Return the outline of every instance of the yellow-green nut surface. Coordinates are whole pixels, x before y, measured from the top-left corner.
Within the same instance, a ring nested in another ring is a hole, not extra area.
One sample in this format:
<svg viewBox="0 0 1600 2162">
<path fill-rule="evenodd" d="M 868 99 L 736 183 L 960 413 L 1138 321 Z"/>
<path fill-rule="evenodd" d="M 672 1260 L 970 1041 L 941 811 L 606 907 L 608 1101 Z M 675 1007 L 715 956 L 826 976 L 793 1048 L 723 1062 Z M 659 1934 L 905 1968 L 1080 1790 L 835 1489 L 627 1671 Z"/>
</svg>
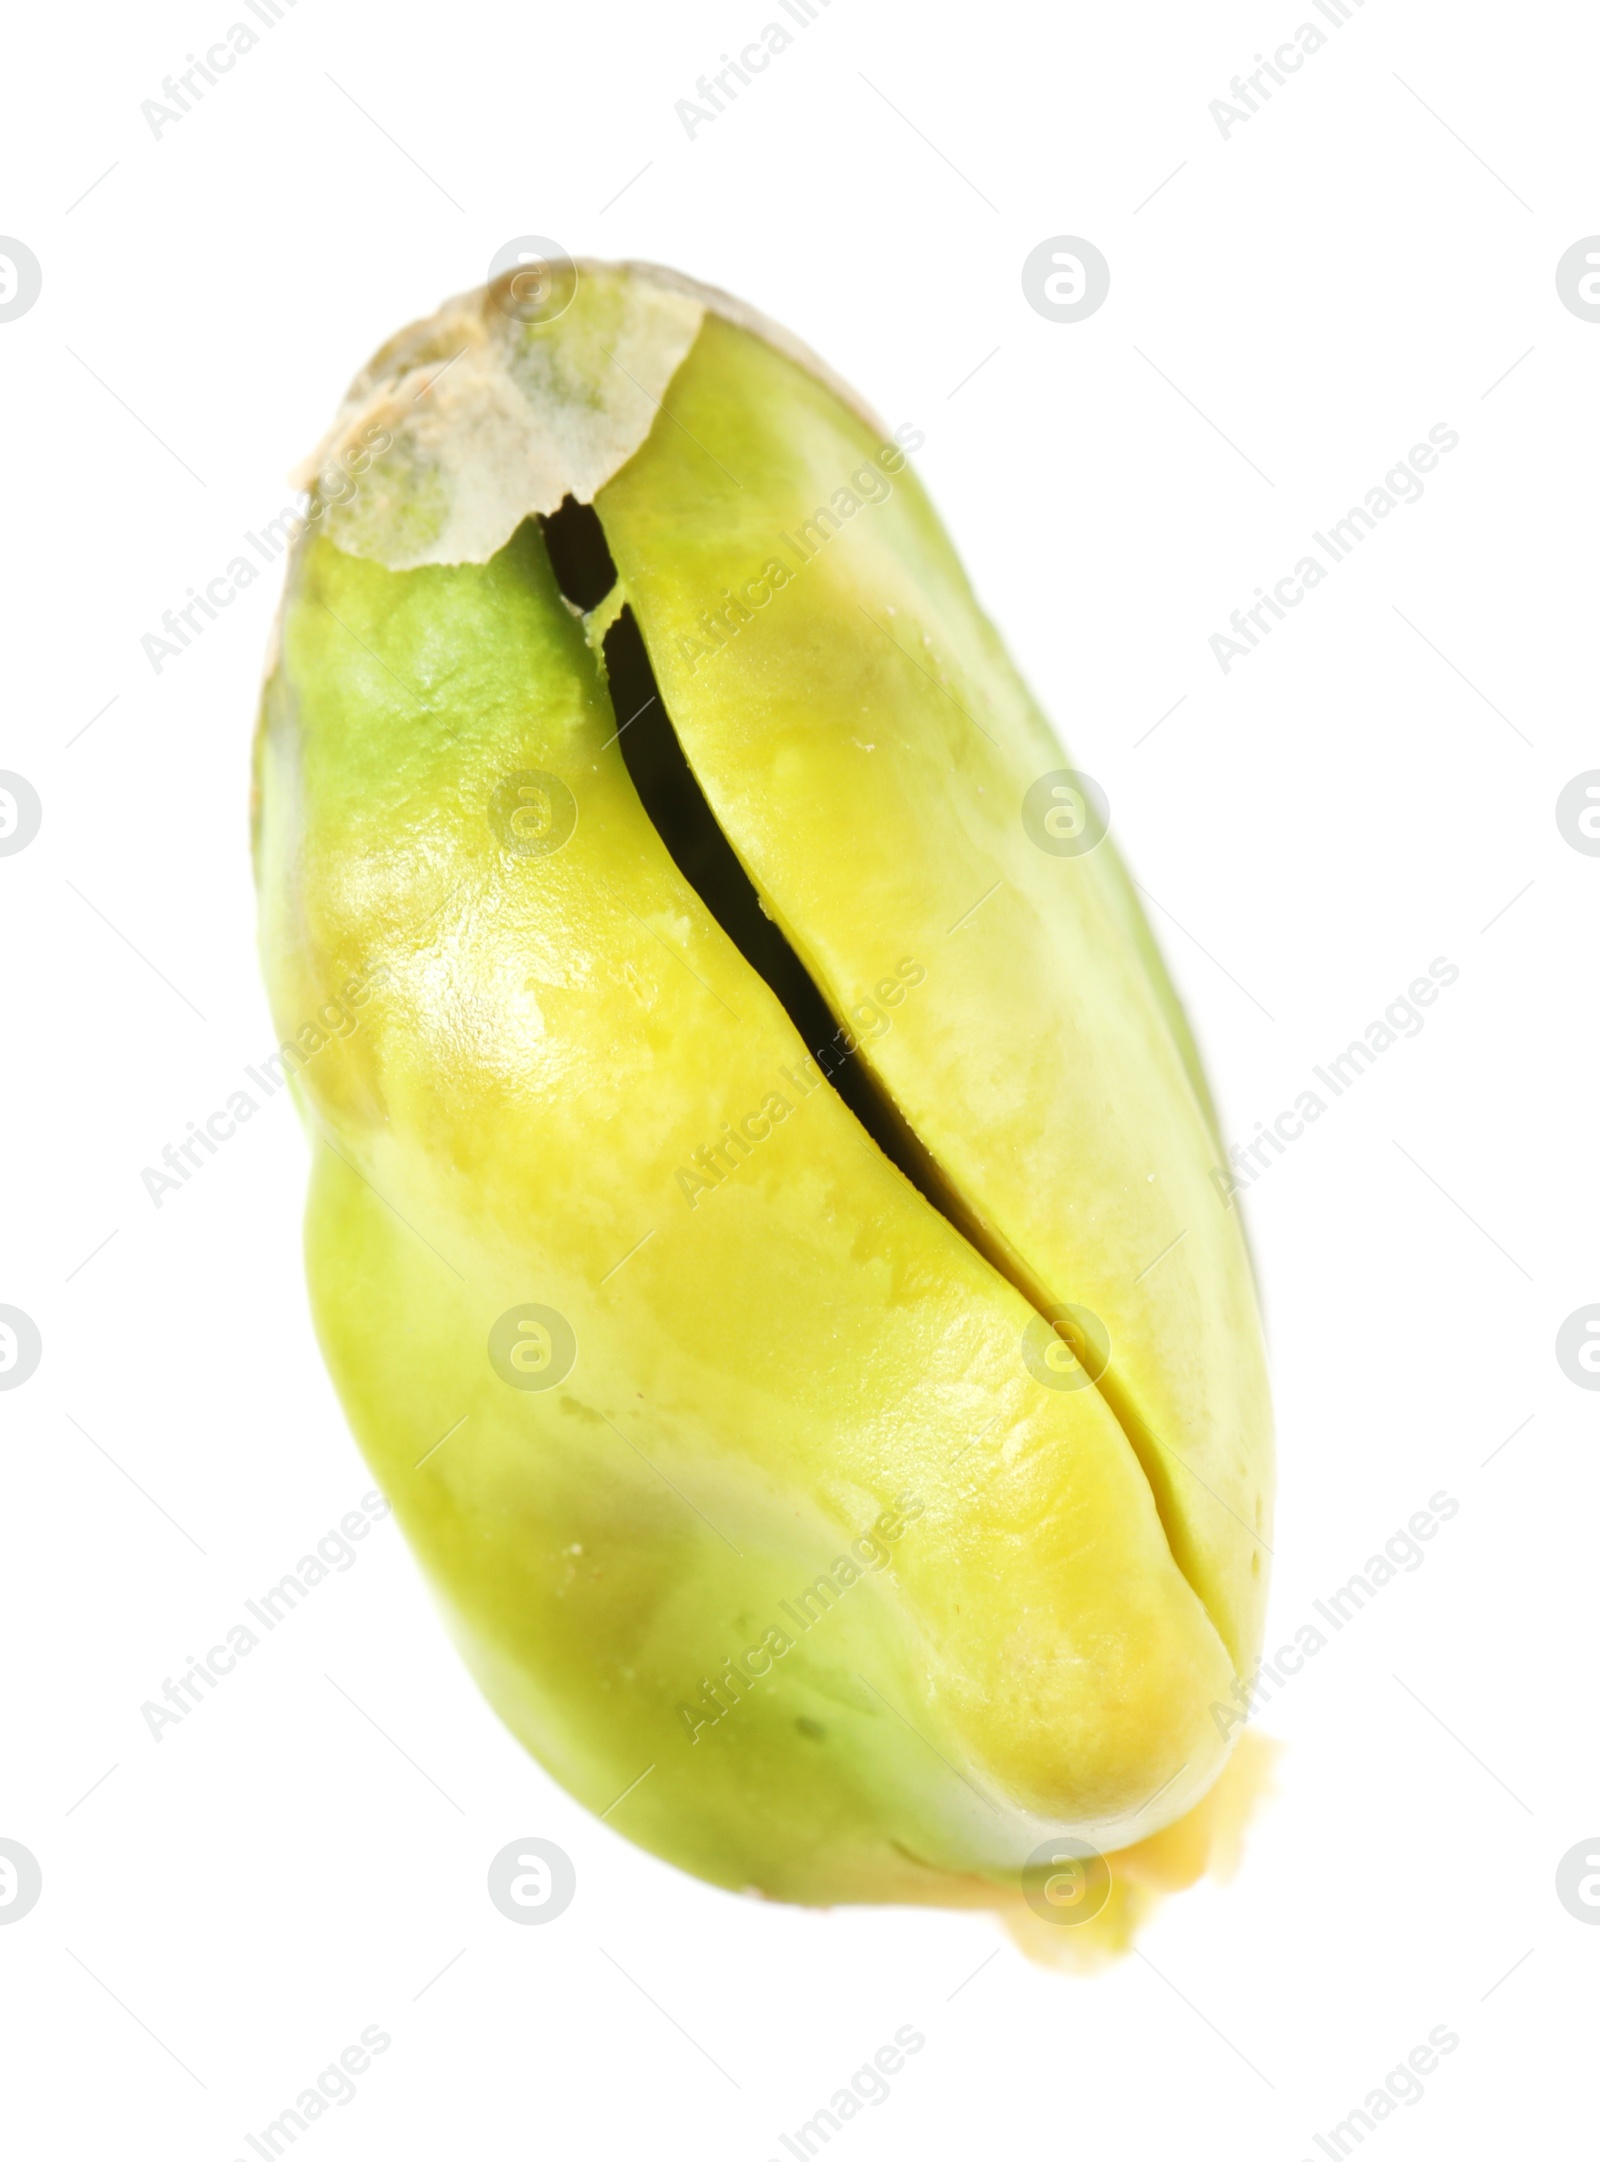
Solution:
<svg viewBox="0 0 1600 2162">
<path fill-rule="evenodd" d="M 1113 1857 L 1193 1812 L 1223 1771 L 1235 1682 L 1257 1657 L 1270 1509 L 1270 1418 L 1251 1275 L 1194 1046 L 1092 789 L 1083 788 L 987 621 L 899 444 L 802 347 L 731 301 L 646 266 L 585 264 L 542 309 L 503 284 L 456 300 L 375 356 L 310 469 L 314 511 L 294 556 L 261 716 L 257 845 L 266 975 L 314 1145 L 307 1256 L 322 1347 L 352 1424 L 493 1706 L 566 1787 L 619 1830 L 707 1880 L 795 1901 L 1015 1902 L 1027 1858 L 1069 1834 Z M 355 1022 L 330 1036 L 315 1016 L 337 997 Z"/>
</svg>

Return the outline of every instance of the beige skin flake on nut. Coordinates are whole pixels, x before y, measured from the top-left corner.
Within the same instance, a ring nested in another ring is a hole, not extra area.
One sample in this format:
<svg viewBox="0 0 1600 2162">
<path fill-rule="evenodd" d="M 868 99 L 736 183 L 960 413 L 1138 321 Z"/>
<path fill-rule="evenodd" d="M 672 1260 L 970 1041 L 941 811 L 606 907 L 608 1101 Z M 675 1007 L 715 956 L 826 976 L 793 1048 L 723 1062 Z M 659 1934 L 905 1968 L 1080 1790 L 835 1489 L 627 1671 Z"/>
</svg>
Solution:
<svg viewBox="0 0 1600 2162">
<path fill-rule="evenodd" d="M 321 523 L 341 550 L 396 569 L 489 562 L 528 516 L 553 512 L 568 494 L 586 504 L 643 444 L 708 309 L 755 333 L 818 376 L 880 434 L 881 424 L 802 343 L 738 301 L 656 266 L 582 261 L 571 304 L 550 321 L 526 322 L 500 304 L 507 279 L 456 297 L 385 344 L 353 383 L 329 432 L 292 479 L 316 496 L 319 477 L 336 466 L 360 481 L 344 500 L 322 496 Z"/>
</svg>

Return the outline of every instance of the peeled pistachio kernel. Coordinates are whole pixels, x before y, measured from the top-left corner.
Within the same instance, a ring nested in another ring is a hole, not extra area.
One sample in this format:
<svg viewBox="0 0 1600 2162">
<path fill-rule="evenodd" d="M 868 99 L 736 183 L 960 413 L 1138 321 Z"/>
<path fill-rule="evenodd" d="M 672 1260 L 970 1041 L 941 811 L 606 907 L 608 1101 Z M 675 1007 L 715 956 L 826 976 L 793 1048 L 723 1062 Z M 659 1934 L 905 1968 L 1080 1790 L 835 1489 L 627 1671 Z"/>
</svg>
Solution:
<svg viewBox="0 0 1600 2162">
<path fill-rule="evenodd" d="M 647 266 L 583 264 L 563 313 L 526 322 L 480 290 L 392 340 L 357 381 L 309 472 L 359 476 L 318 494 L 292 563 L 258 736 L 257 856 L 266 975 L 314 1148 L 306 1250 L 318 1331 L 349 1419 L 496 1710 L 553 1775 L 621 1832 L 714 1883 L 785 1899 L 992 1905 L 1061 1958 L 1115 1951 L 1151 1897 L 1194 1874 L 1255 1775 L 1228 1751 L 1261 1633 L 1271 1486 L 1270 1414 L 1252 1282 L 1196 1051 L 1111 837 L 1103 791 L 1069 764 L 977 604 L 899 442 L 797 343 L 724 297 Z M 364 986 L 356 1026 L 307 1051 L 309 1020 L 342 983 Z"/>
</svg>

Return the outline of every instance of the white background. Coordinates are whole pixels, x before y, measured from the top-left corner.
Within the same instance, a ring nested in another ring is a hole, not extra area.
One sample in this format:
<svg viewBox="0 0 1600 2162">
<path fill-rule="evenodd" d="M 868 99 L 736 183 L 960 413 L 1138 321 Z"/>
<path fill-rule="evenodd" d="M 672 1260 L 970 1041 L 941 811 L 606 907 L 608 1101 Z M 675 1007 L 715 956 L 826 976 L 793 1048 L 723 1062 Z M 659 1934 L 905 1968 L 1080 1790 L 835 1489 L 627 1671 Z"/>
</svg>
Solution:
<svg viewBox="0 0 1600 2162">
<path fill-rule="evenodd" d="M 692 142 L 673 104 L 779 12 L 776 0 L 675 8 L 305 0 L 159 141 L 139 105 L 245 12 L 241 0 L 126 10 L 16 11 L 6 34 L 0 225 L 41 259 L 43 298 L 0 332 L 5 660 L 0 762 L 39 790 L 43 830 L 0 867 L 8 1063 L 1 1298 L 38 1322 L 43 1363 L 0 1407 L 5 1533 L 2 1834 L 39 1856 L 44 1897 L 0 1942 L 1 2108 L 18 2155 L 228 2162 L 371 2022 L 393 2043 L 293 2152 L 355 2157 L 641 2154 L 763 2160 L 905 2022 L 928 2041 L 829 2154 L 1300 2157 L 1441 2022 L 1461 2043 L 1362 2153 L 1561 2152 L 1585 2128 L 1600 1936 L 1556 1900 L 1559 1858 L 1600 1831 L 1594 1671 L 1596 1398 L 1557 1367 L 1556 1328 L 1600 1293 L 1592 1124 L 1595 894 L 1600 864 L 1561 839 L 1553 804 L 1571 775 L 1597 766 L 1594 559 L 1600 330 L 1560 305 L 1555 262 L 1600 223 L 1592 113 L 1600 34 L 1591 11 L 1370 1 L 1336 34 L 1306 1 L 1068 13 L 998 1 L 958 14 L 839 0 Z M 1460 981 L 1258 1184 L 1248 1207 L 1268 1304 L 1283 1457 L 1271 1645 L 1441 1488 L 1460 1514 L 1259 1718 L 1287 1746 L 1237 1881 L 1175 1898 L 1117 1970 L 1085 1982 L 1031 1968 L 986 1916 L 767 1908 L 678 1876 L 572 1805 L 503 1733 L 466 1679 L 392 1522 L 159 1745 L 139 1710 L 370 1487 L 315 1354 L 299 1267 L 303 1137 L 281 1097 L 158 1211 L 139 1176 L 273 1044 L 253 950 L 247 766 L 272 576 L 156 675 L 139 640 L 290 499 L 286 479 L 368 352 L 531 230 L 581 253 L 656 258 L 749 298 L 821 350 L 887 417 L 926 429 L 919 465 L 987 602 L 1079 762 L 1100 779 L 1206 1049 L 1231 1135 L 1273 1116 L 1436 955 Z M 1207 640 L 1441 420 L 1461 445 L 1270 638 L 1224 676 Z M 555 1925 L 513 1928 L 485 1897 L 488 1858 L 534 1834 L 574 1857 L 579 1894 Z M 1112 264 L 1110 301 L 1086 323 L 1047 323 L 1023 299 L 1024 256 L 1059 233 L 1089 236 Z M 1207 104 L 1308 19 L 1328 44 L 1225 140 Z"/>
</svg>

